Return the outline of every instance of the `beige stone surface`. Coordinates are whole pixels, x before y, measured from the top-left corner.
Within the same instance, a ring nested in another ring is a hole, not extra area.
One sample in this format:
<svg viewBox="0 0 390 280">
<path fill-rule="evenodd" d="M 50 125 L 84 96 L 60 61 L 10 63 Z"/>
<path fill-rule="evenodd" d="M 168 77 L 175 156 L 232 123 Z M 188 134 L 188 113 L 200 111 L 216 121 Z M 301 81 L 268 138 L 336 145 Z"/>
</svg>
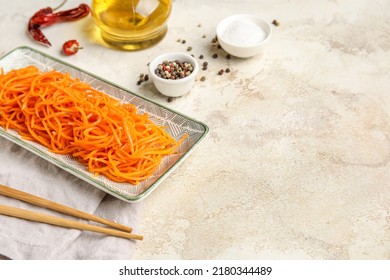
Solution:
<svg viewBox="0 0 390 280">
<path fill-rule="evenodd" d="M 210 64 L 206 81 L 197 85 L 190 94 L 173 102 L 170 106 L 204 121 L 210 128 L 209 136 L 188 159 L 156 192 L 143 202 L 142 230 L 147 239 L 138 246 L 135 258 L 144 259 L 390 259 L 390 177 L 389 173 L 390 145 L 389 107 L 390 99 L 390 1 L 175 1 L 168 39 L 160 45 L 161 49 L 178 49 L 175 38 L 183 38 L 193 47 L 195 55 L 204 54 Z M 276 19 L 281 23 L 278 27 L 274 26 L 271 39 L 264 47 L 262 54 L 250 59 L 224 59 L 224 53 L 209 44 L 218 22 L 224 17 L 236 13 L 253 13 L 269 21 Z M 216 72 L 227 67 L 232 70 L 219 77 Z M 214 53 L 220 54 L 218 59 L 209 58 Z M 207 39 L 200 38 L 203 33 L 207 35 Z"/>
<path fill-rule="evenodd" d="M 0 22 L 7 22 L 7 30 L 12 30 L 12 39 L 4 40 L 0 48 L 2 54 L 20 45 L 30 45 L 187 115 L 206 123 L 210 129 L 208 136 L 178 168 L 148 197 L 138 204 L 142 209 L 140 230 L 146 239 L 138 244 L 134 259 L 390 259 L 390 1 L 342 0 L 294 1 L 288 0 L 262 1 L 244 0 L 238 1 L 174 0 L 167 36 L 157 46 L 137 52 L 116 51 L 103 46 L 91 19 L 45 30 L 54 47 L 37 46 L 26 38 L 24 21 L 37 8 L 33 1 L 16 1 L 7 4 L 13 13 L 3 15 Z M 138 74 L 147 72 L 147 63 L 154 57 L 167 51 L 185 51 L 190 45 L 196 58 L 202 54 L 209 64 L 208 71 L 200 71 L 197 82 L 189 94 L 170 102 L 158 93 L 150 82 L 137 86 Z M 270 22 L 277 18 L 281 25 L 272 27 L 272 36 L 260 55 L 249 59 L 226 58 L 226 53 L 211 43 L 217 23 L 225 17 L 237 13 L 255 14 Z M 76 56 L 63 58 L 58 47 L 63 41 L 74 37 L 85 47 Z M 218 70 L 230 68 L 231 72 L 218 75 Z M 186 39 L 186 44 L 178 43 L 177 39 Z M 216 59 L 211 58 L 214 53 L 220 56 Z M 204 74 L 206 81 L 199 81 Z M 51 3 L 45 0 L 42 5 Z"/>
</svg>

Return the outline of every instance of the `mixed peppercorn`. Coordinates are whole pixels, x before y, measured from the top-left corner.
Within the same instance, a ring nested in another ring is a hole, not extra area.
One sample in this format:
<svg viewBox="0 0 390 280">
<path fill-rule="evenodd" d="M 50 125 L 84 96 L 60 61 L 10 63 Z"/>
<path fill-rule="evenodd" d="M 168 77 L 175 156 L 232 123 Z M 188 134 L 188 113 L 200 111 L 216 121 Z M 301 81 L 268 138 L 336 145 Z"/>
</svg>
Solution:
<svg viewBox="0 0 390 280">
<path fill-rule="evenodd" d="M 164 79 L 172 79 L 172 80 L 184 78 L 192 73 L 193 67 L 190 63 L 178 61 L 165 61 L 157 66 L 155 70 L 154 70 L 156 75 Z M 214 36 L 211 40 L 212 48 L 216 48 L 214 53 L 210 54 L 210 58 L 215 59 L 223 58 L 229 60 L 231 59 L 231 55 L 223 52 L 221 47 L 216 36 Z M 203 72 L 209 70 L 209 62 L 205 60 L 206 57 L 203 53 L 197 56 L 199 60 L 204 60 L 201 64 L 200 62 L 200 68 Z M 149 79 L 148 75 L 141 73 L 137 82 L 137 85 L 141 85 L 141 84 Z M 229 68 L 221 69 L 215 73 L 218 75 L 222 75 L 225 73 L 230 73 L 232 69 Z M 200 83 L 206 81 L 208 75 L 202 75 L 199 79 Z M 179 38 L 177 42 L 184 45 L 187 44 L 187 40 Z M 187 46 L 185 51 L 189 52 L 193 51 L 193 46 Z M 175 98 L 171 97 L 167 97 L 167 102 L 172 102 Z M 206 35 L 202 35 L 202 38 L 206 38 Z M 192 53 L 191 55 L 195 57 Z"/>
<path fill-rule="evenodd" d="M 191 63 L 187 62 L 183 62 L 176 60 L 174 61 L 164 61 L 160 64 L 159 64 L 155 70 L 155 74 L 159 77 L 172 80 L 181 79 L 186 77 L 190 75 L 193 71 L 193 66 Z"/>
<path fill-rule="evenodd" d="M 217 36 L 214 36 L 211 40 L 211 44 L 215 51 L 210 54 L 210 58 L 215 59 L 219 59 L 219 57 L 223 57 L 227 60 L 231 60 L 231 55 L 222 51 L 221 52 L 222 47 L 218 42 Z M 170 79 L 176 79 L 182 77 L 178 74 L 172 74 L 170 71 L 166 72 L 166 67 L 173 62 L 166 62 L 165 64 L 159 65 L 155 71 L 157 75 L 163 78 Z M 220 76 L 231 72 L 230 66 L 226 68 L 221 68 L 215 73 Z M 207 71 L 209 68 L 209 61 L 203 61 L 200 65 L 201 71 Z M 177 42 L 184 45 L 188 42 L 184 39 L 178 38 Z M 207 77 L 206 75 L 202 75 L 199 80 L 202 82 L 206 81 Z M 189 45 L 186 49 L 187 53 L 193 51 L 193 47 Z M 273 20 L 272 23 L 275 26 L 279 26 L 280 24 L 278 20 Z M 205 59 L 205 55 L 203 54 L 198 55 L 198 59 L 201 60 Z M 172 96 L 167 99 L 168 102 L 172 102 L 174 99 Z M 140 79 L 137 83 L 139 86 L 144 80 L 140 78 Z M 207 37 L 204 33 L 201 38 L 205 38 Z M 197 27 L 201 27 L 200 23 Z M 195 56 L 192 54 L 193 58 Z"/>
</svg>

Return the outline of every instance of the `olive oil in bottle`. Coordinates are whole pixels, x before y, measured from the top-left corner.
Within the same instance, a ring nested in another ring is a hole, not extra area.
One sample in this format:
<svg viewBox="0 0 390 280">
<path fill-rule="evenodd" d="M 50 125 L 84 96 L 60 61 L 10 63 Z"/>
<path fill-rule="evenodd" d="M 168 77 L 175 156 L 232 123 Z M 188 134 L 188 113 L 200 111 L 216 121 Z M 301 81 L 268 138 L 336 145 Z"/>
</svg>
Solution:
<svg viewBox="0 0 390 280">
<path fill-rule="evenodd" d="M 164 37 L 167 31 L 167 27 L 166 23 L 171 11 L 171 0 L 93 0 L 91 5 L 92 15 L 95 22 L 100 29 L 102 38 L 109 46 L 120 49 L 127 50 L 134 50 L 146 48 L 156 44 Z"/>
</svg>

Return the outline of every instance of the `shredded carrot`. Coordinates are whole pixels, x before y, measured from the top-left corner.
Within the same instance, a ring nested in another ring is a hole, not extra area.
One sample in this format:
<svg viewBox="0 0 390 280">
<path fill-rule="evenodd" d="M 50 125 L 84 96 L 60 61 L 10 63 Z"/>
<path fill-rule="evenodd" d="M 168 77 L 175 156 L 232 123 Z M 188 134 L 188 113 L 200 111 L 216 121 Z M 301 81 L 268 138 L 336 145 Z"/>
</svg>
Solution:
<svg viewBox="0 0 390 280">
<path fill-rule="evenodd" d="M 36 66 L 29 66 L 24 68 L 12 70 L 6 73 L 1 69 L 0 78 L 0 127 L 17 130 L 22 138 L 40 143 L 54 153 L 71 155 L 87 167 L 89 171 L 95 174 L 102 174 L 115 182 L 127 182 L 135 185 L 151 176 L 160 164 L 163 157 L 174 153 L 186 136 L 177 141 L 165 131 L 163 127 L 157 125 L 150 120 L 147 114 L 138 114 L 135 106 L 131 104 L 123 104 L 119 101 L 97 90 L 93 89 L 90 85 L 72 77 L 67 73 L 61 73 L 57 71 L 41 72 Z"/>
</svg>

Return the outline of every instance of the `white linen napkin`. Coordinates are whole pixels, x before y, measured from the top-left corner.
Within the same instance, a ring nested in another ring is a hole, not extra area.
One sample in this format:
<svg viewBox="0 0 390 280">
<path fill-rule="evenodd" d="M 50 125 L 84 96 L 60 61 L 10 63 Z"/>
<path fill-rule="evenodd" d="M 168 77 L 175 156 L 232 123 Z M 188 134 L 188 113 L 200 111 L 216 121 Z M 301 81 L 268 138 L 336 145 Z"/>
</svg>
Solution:
<svg viewBox="0 0 390 280">
<path fill-rule="evenodd" d="M 0 137 L 0 184 L 24 191 L 107 219 L 113 220 L 133 228 L 133 232 L 140 234 L 138 231 L 140 211 L 140 203 L 132 204 L 124 202 L 105 193 L 17 145 Z M 131 259 L 135 250 L 138 241 L 129 240 L 97 233 L 64 228 L 46 224 L 0 215 L 0 258 L 6 258 L 23 260 L 30 259 L 48 260 L 69 259 L 75 260 L 84 259 Z M 12 206 L 84 222 L 89 222 L 72 217 L 10 198 L 0 195 L 0 204 Z"/>
</svg>

